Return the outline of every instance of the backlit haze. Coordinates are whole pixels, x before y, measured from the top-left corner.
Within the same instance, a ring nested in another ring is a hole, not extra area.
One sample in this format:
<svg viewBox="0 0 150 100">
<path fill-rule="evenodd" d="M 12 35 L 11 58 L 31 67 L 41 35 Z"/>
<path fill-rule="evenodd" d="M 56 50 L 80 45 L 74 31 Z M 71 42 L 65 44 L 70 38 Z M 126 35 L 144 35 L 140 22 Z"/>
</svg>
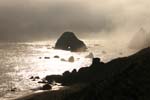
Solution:
<svg viewBox="0 0 150 100">
<path fill-rule="evenodd" d="M 132 35 L 132 34 L 138 31 L 142 26 L 148 31 L 149 27 L 150 15 L 148 8 L 150 6 L 150 2 L 147 0 L 144 1 L 142 0 L 89 0 L 1 0 L 0 3 L 0 41 L 23 41 L 46 40 L 54 38 L 55 39 L 59 37 L 64 31 L 73 31 L 79 36 L 83 38 L 93 38 L 97 37 L 99 40 L 102 36 L 107 37 L 113 37 L 113 39 L 120 39 L 120 36 L 122 36 L 121 39 L 127 37 L 128 40 Z"/>
<path fill-rule="evenodd" d="M 149 28 L 150 24 L 150 12 L 148 8 L 150 7 L 150 1 L 146 0 L 0 0 L 0 65 L 0 100 L 9 100 L 18 96 L 33 92 L 32 89 L 39 87 L 39 84 L 37 83 L 40 79 L 35 81 L 28 78 L 32 76 L 38 76 L 42 79 L 45 75 L 60 74 L 67 70 L 71 71 L 74 69 L 78 70 L 82 67 L 87 67 L 91 65 L 93 57 L 99 57 L 101 61 L 105 63 L 115 58 L 128 56 L 137 52 L 137 50 L 150 46 L 150 32 Z M 63 32 L 71 31 L 81 40 L 85 43 L 88 49 L 87 52 L 80 52 L 76 53 L 68 51 L 58 50 L 53 49 L 57 40 Z M 17 89 L 15 93 L 10 91 L 13 87 Z M 73 60 L 71 63 L 68 59 L 73 56 Z M 92 57 L 86 57 L 90 55 L 92 55 Z"/>
</svg>

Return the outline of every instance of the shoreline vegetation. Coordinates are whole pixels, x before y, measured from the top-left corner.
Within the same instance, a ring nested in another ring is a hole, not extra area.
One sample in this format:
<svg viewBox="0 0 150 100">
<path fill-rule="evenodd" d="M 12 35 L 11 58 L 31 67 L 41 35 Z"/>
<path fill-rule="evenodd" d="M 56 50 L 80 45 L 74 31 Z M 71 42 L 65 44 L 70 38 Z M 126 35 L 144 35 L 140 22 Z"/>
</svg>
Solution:
<svg viewBox="0 0 150 100">
<path fill-rule="evenodd" d="M 150 92 L 150 47 L 143 49 L 136 53 L 128 57 L 118 58 L 106 63 L 101 62 L 100 58 L 94 58 L 91 66 L 89 67 L 80 68 L 79 71 L 74 70 L 71 72 L 67 71 L 62 74 L 64 75 L 54 75 L 46 76 L 46 82 L 47 80 L 49 85 L 50 84 L 54 81 L 60 83 L 64 86 L 66 86 L 66 88 L 54 91 L 48 91 L 40 93 L 38 93 L 23 97 L 15 99 L 16 100 L 149 100 L 150 98 L 149 94 Z"/>
</svg>

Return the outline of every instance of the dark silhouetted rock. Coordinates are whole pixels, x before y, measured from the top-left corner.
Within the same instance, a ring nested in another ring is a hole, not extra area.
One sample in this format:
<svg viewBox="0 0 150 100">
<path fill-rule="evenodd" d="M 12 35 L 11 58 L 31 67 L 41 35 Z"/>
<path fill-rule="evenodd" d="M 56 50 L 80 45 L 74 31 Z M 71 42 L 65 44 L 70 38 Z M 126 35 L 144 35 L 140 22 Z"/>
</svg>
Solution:
<svg viewBox="0 0 150 100">
<path fill-rule="evenodd" d="M 79 52 L 77 51 L 81 52 L 86 51 L 87 48 L 83 41 L 79 40 L 75 35 L 73 32 L 64 32 L 61 36 L 57 41 L 55 45 L 55 49 L 69 50 L 75 52 Z"/>
<path fill-rule="evenodd" d="M 74 62 L 74 57 L 72 56 L 70 57 L 69 57 L 68 61 L 70 62 Z"/>
<path fill-rule="evenodd" d="M 47 79 L 52 79 L 56 81 L 57 82 L 70 86 L 70 89 L 62 92 L 60 93 L 61 89 L 53 94 L 53 95 L 49 96 L 49 98 L 55 96 L 55 98 L 57 94 L 62 95 L 58 100 L 150 100 L 150 95 L 149 97 L 150 91 L 150 48 L 147 48 L 140 51 L 135 54 L 128 57 L 118 58 L 111 61 L 107 63 L 102 63 L 99 58 L 94 58 L 93 61 L 92 65 L 89 67 L 81 68 L 78 72 L 74 71 L 71 72 L 67 71 L 62 75 L 58 76 L 47 76 Z M 76 90 L 71 90 L 73 84 L 80 84 L 82 83 L 86 86 Z M 47 93 L 48 95 L 52 93 Z M 33 100 L 37 100 L 35 99 L 30 99 Z M 43 99 L 38 99 L 40 100 L 44 99 L 42 98 Z"/>
<path fill-rule="evenodd" d="M 40 79 L 40 77 L 39 76 L 35 76 L 35 79 Z"/>
<path fill-rule="evenodd" d="M 36 81 L 36 80 L 41 78 L 38 76 L 34 76 L 36 77 L 32 76 L 28 79 L 32 79 L 32 81 Z"/>
<path fill-rule="evenodd" d="M 149 100 L 150 98 L 149 94 L 150 92 L 150 61 L 149 63 L 150 55 L 150 48 L 146 48 L 135 54 L 129 57 L 116 59 L 108 63 L 109 67 L 111 64 L 115 66 L 114 68 L 115 70 L 115 67 L 121 67 L 122 70 L 115 72 L 115 74 L 114 74 L 109 77 L 108 77 L 101 81 L 96 81 L 92 83 L 88 86 L 80 91 L 79 91 L 68 96 L 65 96 L 67 97 L 63 100 L 81 100 L 82 97 L 82 100 Z M 71 99 L 72 98 L 74 99 Z"/>
<path fill-rule="evenodd" d="M 43 57 L 46 59 L 50 59 L 50 57 Z"/>
<path fill-rule="evenodd" d="M 35 77 L 32 76 L 28 79 L 33 79 Z"/>
<path fill-rule="evenodd" d="M 102 69 L 106 68 L 103 66 L 105 64 L 99 61 L 101 60 L 98 58 L 94 58 L 91 66 L 89 67 L 80 68 L 78 72 L 75 70 L 71 71 L 73 72 L 65 71 L 62 76 L 60 76 L 56 77 L 56 80 L 55 77 L 50 76 L 47 76 L 48 81 L 51 80 L 53 80 L 59 83 L 62 83 L 64 85 L 69 85 L 77 83 L 89 83 L 95 80 L 97 80 L 97 78 L 104 77 L 105 77 L 105 71 L 104 73 Z M 95 67 L 97 68 L 94 68 Z"/>
<path fill-rule="evenodd" d="M 55 57 L 54 55 L 54 58 L 58 58 L 60 57 L 56 55 Z"/>
<path fill-rule="evenodd" d="M 77 73 L 77 70 L 75 69 L 70 73 L 75 74 Z"/>
<path fill-rule="evenodd" d="M 100 58 L 93 58 L 92 65 L 90 66 L 98 66 L 100 63 Z"/>
<path fill-rule="evenodd" d="M 134 71 L 134 69 L 132 70 L 132 67 L 135 66 L 140 66 L 141 68 L 147 66 L 147 64 L 150 65 L 149 58 L 150 60 L 150 48 L 147 48 L 131 56 L 127 57 L 126 57 L 115 59 L 107 63 L 105 63 L 101 62 L 99 58 L 94 58 L 91 66 L 89 67 L 80 68 L 78 72 L 74 73 L 67 71 L 61 76 L 59 76 L 59 81 L 58 79 L 58 77 L 56 83 L 58 80 L 60 84 L 61 83 L 64 85 L 69 85 L 79 83 L 89 83 L 93 82 L 102 81 L 110 78 L 110 79 L 115 76 L 119 75 L 121 73 L 126 70 L 129 70 Z M 148 66 L 147 68 L 149 68 Z M 53 80 L 55 80 L 54 78 Z M 143 75 L 144 77 L 144 74 Z"/>
<path fill-rule="evenodd" d="M 62 78 L 61 80 L 62 76 L 60 75 L 49 75 L 51 76 L 46 76 L 46 78 L 45 78 L 48 82 L 50 84 L 54 83 L 52 82 L 55 81 L 59 83 L 63 82 L 62 81 Z"/>
<path fill-rule="evenodd" d="M 49 84 L 45 84 L 42 88 L 42 90 L 48 90 L 52 89 L 51 85 Z"/>
<path fill-rule="evenodd" d="M 63 76 L 67 76 L 71 74 L 70 73 L 69 71 L 65 71 L 63 74 Z"/>
</svg>

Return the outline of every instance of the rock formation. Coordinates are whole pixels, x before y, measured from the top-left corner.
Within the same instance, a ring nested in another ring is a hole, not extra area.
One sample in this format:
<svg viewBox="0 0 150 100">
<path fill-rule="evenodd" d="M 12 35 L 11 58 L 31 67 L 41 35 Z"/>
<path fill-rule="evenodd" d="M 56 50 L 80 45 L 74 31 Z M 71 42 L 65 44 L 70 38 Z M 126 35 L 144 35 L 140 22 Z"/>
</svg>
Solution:
<svg viewBox="0 0 150 100">
<path fill-rule="evenodd" d="M 113 66 L 114 64 L 114 69 L 115 71 L 115 67 L 119 66 L 123 69 L 119 71 L 114 74 L 111 75 L 111 77 L 108 77 L 103 80 L 99 81 L 95 81 L 90 84 L 90 85 L 83 89 L 66 97 L 64 100 L 149 100 L 150 98 L 149 94 L 150 92 L 150 61 L 149 63 L 150 55 L 150 48 L 146 48 L 136 54 L 132 56 L 120 59 L 117 59 L 109 63 L 110 66 L 112 62 Z"/>
<path fill-rule="evenodd" d="M 77 72 L 76 71 L 72 72 L 66 72 L 61 76 L 57 77 L 58 82 L 62 82 L 65 85 L 70 85 L 80 83 L 88 84 L 89 85 L 85 88 L 84 88 L 77 92 L 75 92 L 71 94 L 66 95 L 64 100 L 148 100 L 150 99 L 149 95 L 150 91 L 150 61 L 149 63 L 150 55 L 150 48 L 146 48 L 135 54 L 131 56 L 122 58 L 115 59 L 110 62 L 103 64 L 105 63 L 100 62 L 100 59 L 97 58 L 93 59 L 93 63 L 90 67 L 82 68 Z M 50 77 L 47 77 L 48 80 L 51 80 Z"/>
<path fill-rule="evenodd" d="M 69 62 L 74 62 L 75 60 L 73 56 L 70 56 L 68 59 Z"/>
<path fill-rule="evenodd" d="M 67 85 L 71 88 L 62 89 L 62 90 L 48 92 L 34 95 L 35 96 L 30 96 L 29 95 L 27 99 L 16 99 L 19 100 L 150 100 L 150 95 L 149 97 L 150 89 L 150 63 L 149 58 L 150 60 L 150 48 L 147 48 L 140 51 L 135 54 L 128 57 L 126 57 L 115 59 L 107 63 L 102 63 L 99 58 L 94 58 L 93 61 L 92 65 L 90 67 L 82 68 L 78 71 L 74 70 L 71 72 L 67 71 L 62 74 L 64 75 L 55 75 L 47 76 L 46 79 L 50 83 L 54 81 Z M 85 86 L 83 88 L 81 84 Z"/>
<path fill-rule="evenodd" d="M 43 85 L 44 86 L 40 89 L 43 90 L 48 90 L 52 89 L 52 88 L 50 84 L 47 84 Z"/>
<path fill-rule="evenodd" d="M 86 51 L 87 48 L 83 41 L 79 40 L 75 35 L 73 32 L 64 32 L 61 36 L 57 41 L 55 45 L 55 49 L 69 50 L 73 52 L 81 52 Z"/>
</svg>

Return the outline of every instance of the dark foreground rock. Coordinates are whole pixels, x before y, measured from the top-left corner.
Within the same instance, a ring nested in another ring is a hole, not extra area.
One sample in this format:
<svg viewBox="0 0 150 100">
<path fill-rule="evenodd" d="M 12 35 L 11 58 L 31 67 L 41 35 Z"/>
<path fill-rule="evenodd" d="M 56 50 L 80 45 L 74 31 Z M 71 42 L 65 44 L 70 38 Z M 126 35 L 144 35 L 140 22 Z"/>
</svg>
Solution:
<svg viewBox="0 0 150 100">
<path fill-rule="evenodd" d="M 146 48 L 137 53 L 133 55 L 128 57 L 120 58 L 113 60 L 110 62 L 105 64 L 101 62 L 100 62 L 98 58 L 93 59 L 93 64 L 89 67 L 85 68 L 81 68 L 78 72 L 66 72 L 61 76 L 59 77 L 61 81 L 64 85 L 69 85 L 79 83 L 84 83 L 89 84 L 87 87 L 76 93 L 73 93 L 65 98 L 65 100 L 115 100 L 149 100 L 150 98 L 149 93 L 150 95 L 150 48 Z"/>
<path fill-rule="evenodd" d="M 150 57 L 150 48 L 148 48 L 141 51 L 134 55 L 127 58 L 121 58 L 126 61 L 123 61 L 122 64 L 122 66 L 120 66 L 122 69 L 119 73 L 112 75 L 112 77 L 106 79 L 98 82 L 94 82 L 92 83 L 87 87 L 78 92 L 68 96 L 65 100 L 80 100 L 82 97 L 82 100 L 150 100 L 150 61 L 149 63 Z M 109 63 L 110 66 L 110 63 L 116 63 L 115 65 L 117 66 L 118 65 L 116 62 L 120 60 L 118 59 Z M 129 63 L 125 63 L 127 61 Z M 124 66 L 123 64 L 124 62 L 125 64 Z"/>
<path fill-rule="evenodd" d="M 62 83 L 64 85 L 72 85 L 78 83 L 87 83 L 87 84 L 92 82 L 93 81 L 97 81 L 99 79 L 105 79 L 103 78 L 107 76 L 103 74 L 105 74 L 102 69 L 106 68 L 103 66 L 104 64 L 102 61 L 101 63 L 99 58 L 94 58 L 93 61 L 92 65 L 90 67 L 86 67 L 79 69 L 78 73 L 76 70 L 74 70 L 71 72 L 68 71 L 64 72 L 62 76 L 60 75 L 55 75 L 47 76 L 46 79 L 50 84 L 53 81 L 57 81 L 55 82 Z"/>
<path fill-rule="evenodd" d="M 61 36 L 57 41 L 55 45 L 55 49 L 69 50 L 75 52 L 79 52 L 77 51 L 81 52 L 86 51 L 87 48 L 84 42 L 78 39 L 73 32 L 64 32 Z"/>
<path fill-rule="evenodd" d="M 52 89 L 51 85 L 49 84 L 44 84 L 46 85 L 42 85 L 44 86 L 40 89 L 44 90 L 48 90 Z"/>
<path fill-rule="evenodd" d="M 34 99 L 38 97 L 36 96 L 35 96 L 29 99 L 21 99 L 24 100 L 42 100 L 47 96 L 49 96 L 49 98 L 43 100 L 150 100 L 150 48 L 146 48 L 131 56 L 122 58 L 115 59 L 108 63 L 102 63 L 99 58 L 94 58 L 91 66 L 86 68 L 82 68 L 78 71 L 75 70 L 71 72 L 67 71 L 61 76 L 47 76 L 46 79 L 50 82 L 51 80 L 55 80 L 57 82 L 61 82 L 65 85 L 71 86 L 70 87 L 70 89 L 69 89 L 52 92 L 42 94 L 40 95 L 44 98 L 38 99 Z M 72 87 L 73 84 L 80 84 L 78 83 L 86 84 L 85 87 L 81 87 L 81 88 L 77 90 L 77 89 Z M 56 95 L 60 95 L 58 99 Z"/>
</svg>

